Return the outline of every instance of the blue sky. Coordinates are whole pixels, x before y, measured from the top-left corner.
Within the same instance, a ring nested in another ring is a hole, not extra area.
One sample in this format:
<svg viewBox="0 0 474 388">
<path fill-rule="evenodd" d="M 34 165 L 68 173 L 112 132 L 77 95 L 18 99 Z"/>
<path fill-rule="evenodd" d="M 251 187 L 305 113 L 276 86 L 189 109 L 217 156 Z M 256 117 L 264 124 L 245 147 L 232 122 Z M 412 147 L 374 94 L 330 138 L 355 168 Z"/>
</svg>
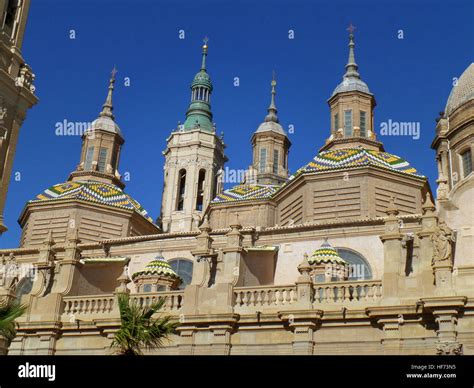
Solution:
<svg viewBox="0 0 474 388">
<path fill-rule="evenodd" d="M 351 21 L 356 27 L 356 59 L 362 77 L 376 97 L 375 129 L 388 120 L 421 123 L 421 135 L 419 140 L 401 136 L 381 137 L 387 151 L 405 158 L 430 180 L 431 188 L 435 189 L 436 169 L 433 150 L 429 147 L 434 135 L 435 119 L 444 108 L 454 77 L 458 77 L 473 59 L 473 6 L 471 1 L 360 1 L 354 2 L 324 1 L 158 1 L 146 0 L 124 1 L 67 1 L 38 0 L 32 2 L 23 50 L 24 56 L 36 74 L 36 89 L 41 102 L 29 112 L 20 134 L 13 171 L 21 174 L 21 180 L 11 182 L 5 212 L 5 222 L 9 229 L 0 239 L 0 247 L 17 247 L 21 232 L 17 219 L 26 202 L 53 184 L 64 182 L 79 161 L 81 141 L 79 136 L 55 136 L 55 124 L 64 120 L 76 122 L 92 121 L 96 118 L 104 101 L 111 68 L 116 65 L 119 71 L 114 100 L 116 119 L 126 139 L 121 159 L 120 171 L 131 173 L 126 190 L 145 207 L 154 219 L 159 216 L 162 186 L 163 156 L 167 137 L 179 120 L 183 121 L 190 96 L 189 84 L 200 65 L 200 48 L 204 35 L 209 37 L 208 69 L 214 84 L 212 107 L 218 132 L 224 131 L 230 168 L 245 169 L 251 162 L 250 136 L 264 118 L 269 101 L 271 72 L 275 69 L 277 76 L 277 102 L 280 120 L 284 127 L 294 126 L 289 163 L 292 172 L 313 159 L 329 133 L 329 113 L 326 101 L 342 77 L 347 57 L 347 26 Z M 132 85 L 124 87 L 123 77 L 129 77 Z M 70 30 L 75 30 L 76 40 L 69 39 Z M 240 86 L 234 87 L 234 77 L 240 77 Z M 179 39 L 179 30 L 185 30 L 185 39 Z M 288 39 L 289 29 L 294 30 L 294 39 Z M 404 39 L 398 39 L 398 30 L 403 30 Z"/>
</svg>

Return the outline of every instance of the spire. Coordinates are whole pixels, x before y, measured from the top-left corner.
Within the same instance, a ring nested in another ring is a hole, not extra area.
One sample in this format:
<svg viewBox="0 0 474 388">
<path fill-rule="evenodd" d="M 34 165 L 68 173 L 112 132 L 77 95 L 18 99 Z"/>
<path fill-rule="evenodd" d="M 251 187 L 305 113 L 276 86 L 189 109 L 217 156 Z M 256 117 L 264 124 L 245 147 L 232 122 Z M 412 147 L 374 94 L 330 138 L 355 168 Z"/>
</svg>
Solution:
<svg viewBox="0 0 474 388">
<path fill-rule="evenodd" d="M 273 70 L 273 75 L 271 83 L 272 88 L 271 95 L 271 102 L 267 110 L 268 112 L 267 116 L 265 118 L 265 122 L 273 121 L 274 122 L 279 122 L 277 115 L 277 109 L 275 103 L 275 99 L 276 91 L 275 87 L 276 87 L 275 73 Z"/>
<path fill-rule="evenodd" d="M 206 60 L 208 48 L 207 42 L 209 41 L 208 37 L 205 37 L 203 40 L 204 44 L 202 47 L 203 51 L 202 52 L 202 58 L 201 71 L 206 71 Z"/>
<path fill-rule="evenodd" d="M 354 36 L 353 31 L 354 33 L 355 28 L 351 23 L 347 29 L 349 32 L 349 46 L 348 44 L 349 50 L 348 62 L 345 67 L 346 71 L 344 77 L 345 78 L 351 77 L 356 78 L 360 78 L 360 76 L 358 72 L 358 66 L 355 61 L 355 49 L 354 51 L 355 45 Z"/>
<path fill-rule="evenodd" d="M 186 113 L 186 119 L 184 123 L 184 130 L 200 129 L 211 133 L 215 131 L 212 121 L 212 115 L 210 103 L 210 97 L 213 89 L 211 80 L 206 68 L 206 59 L 208 51 L 208 39 L 207 37 L 203 39 L 204 43 L 202 47 L 202 61 L 200 70 L 195 76 L 191 85 L 191 101 Z"/>
<path fill-rule="evenodd" d="M 112 112 L 113 110 L 112 98 L 114 87 L 115 80 L 115 76 L 117 72 L 115 65 L 111 73 L 111 78 L 109 82 L 109 85 L 107 97 L 105 103 L 103 104 L 103 108 L 100 114 L 101 117 L 109 117 L 113 119 L 114 119 L 114 116 Z"/>
</svg>

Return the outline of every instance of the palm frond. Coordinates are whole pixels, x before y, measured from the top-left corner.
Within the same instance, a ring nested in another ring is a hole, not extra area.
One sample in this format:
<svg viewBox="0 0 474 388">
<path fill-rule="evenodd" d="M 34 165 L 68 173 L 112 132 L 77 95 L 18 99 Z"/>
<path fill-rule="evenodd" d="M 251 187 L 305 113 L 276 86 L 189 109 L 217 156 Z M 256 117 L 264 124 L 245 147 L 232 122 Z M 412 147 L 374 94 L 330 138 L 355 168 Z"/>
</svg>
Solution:
<svg viewBox="0 0 474 388">
<path fill-rule="evenodd" d="M 119 354 L 126 355 L 142 355 L 142 348 L 151 350 L 162 346 L 164 340 L 174 332 L 179 323 L 172 321 L 170 316 L 165 316 L 154 318 L 152 317 L 161 310 L 165 303 L 165 298 L 159 298 L 158 301 L 148 306 L 144 306 L 135 301 L 131 301 L 128 294 L 120 294 L 118 297 L 118 305 L 120 312 L 121 322 L 121 326 L 115 335 L 111 346 L 118 349 Z"/>
<path fill-rule="evenodd" d="M 11 302 L 5 300 L 1 300 L 0 303 L 0 335 L 4 336 L 9 342 L 16 336 L 15 321 L 19 317 L 25 313 L 27 307 L 15 301 Z"/>
</svg>

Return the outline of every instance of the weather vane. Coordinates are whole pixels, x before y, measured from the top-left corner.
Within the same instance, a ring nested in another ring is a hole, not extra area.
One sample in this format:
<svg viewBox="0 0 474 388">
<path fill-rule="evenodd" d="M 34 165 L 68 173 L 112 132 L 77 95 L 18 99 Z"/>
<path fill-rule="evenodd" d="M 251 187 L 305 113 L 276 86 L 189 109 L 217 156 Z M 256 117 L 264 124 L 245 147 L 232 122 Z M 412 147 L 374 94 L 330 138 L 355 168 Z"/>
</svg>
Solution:
<svg viewBox="0 0 474 388">
<path fill-rule="evenodd" d="M 271 85 L 272 87 L 276 86 L 275 71 L 274 69 L 272 72 L 272 78 Z"/>
<path fill-rule="evenodd" d="M 207 44 L 209 40 L 209 39 L 206 35 L 203 40 L 205 46 L 207 46 Z"/>
</svg>

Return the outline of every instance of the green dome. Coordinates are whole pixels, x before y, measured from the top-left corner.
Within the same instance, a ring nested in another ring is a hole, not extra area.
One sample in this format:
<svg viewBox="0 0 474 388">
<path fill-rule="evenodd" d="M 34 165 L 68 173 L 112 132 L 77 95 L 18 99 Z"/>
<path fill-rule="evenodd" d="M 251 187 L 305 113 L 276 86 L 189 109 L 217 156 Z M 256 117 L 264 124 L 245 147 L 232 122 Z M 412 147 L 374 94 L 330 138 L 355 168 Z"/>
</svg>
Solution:
<svg viewBox="0 0 474 388">
<path fill-rule="evenodd" d="M 195 76 L 191 85 L 191 89 L 192 88 L 199 86 L 203 86 L 209 88 L 212 92 L 212 83 L 209 74 L 204 70 L 200 70 Z"/>
<path fill-rule="evenodd" d="M 323 243 L 319 249 L 315 250 L 310 258 L 308 258 L 308 263 L 310 264 L 333 263 L 331 264 L 347 265 L 346 261 L 340 257 L 336 250 L 329 244 L 327 240 L 323 242 Z"/>
<path fill-rule="evenodd" d="M 149 276 L 158 275 L 170 277 L 176 279 L 181 279 L 166 260 L 159 254 L 157 257 L 148 263 L 142 271 L 135 272 L 132 276 L 132 280 L 133 279 L 139 276 Z"/>
</svg>

